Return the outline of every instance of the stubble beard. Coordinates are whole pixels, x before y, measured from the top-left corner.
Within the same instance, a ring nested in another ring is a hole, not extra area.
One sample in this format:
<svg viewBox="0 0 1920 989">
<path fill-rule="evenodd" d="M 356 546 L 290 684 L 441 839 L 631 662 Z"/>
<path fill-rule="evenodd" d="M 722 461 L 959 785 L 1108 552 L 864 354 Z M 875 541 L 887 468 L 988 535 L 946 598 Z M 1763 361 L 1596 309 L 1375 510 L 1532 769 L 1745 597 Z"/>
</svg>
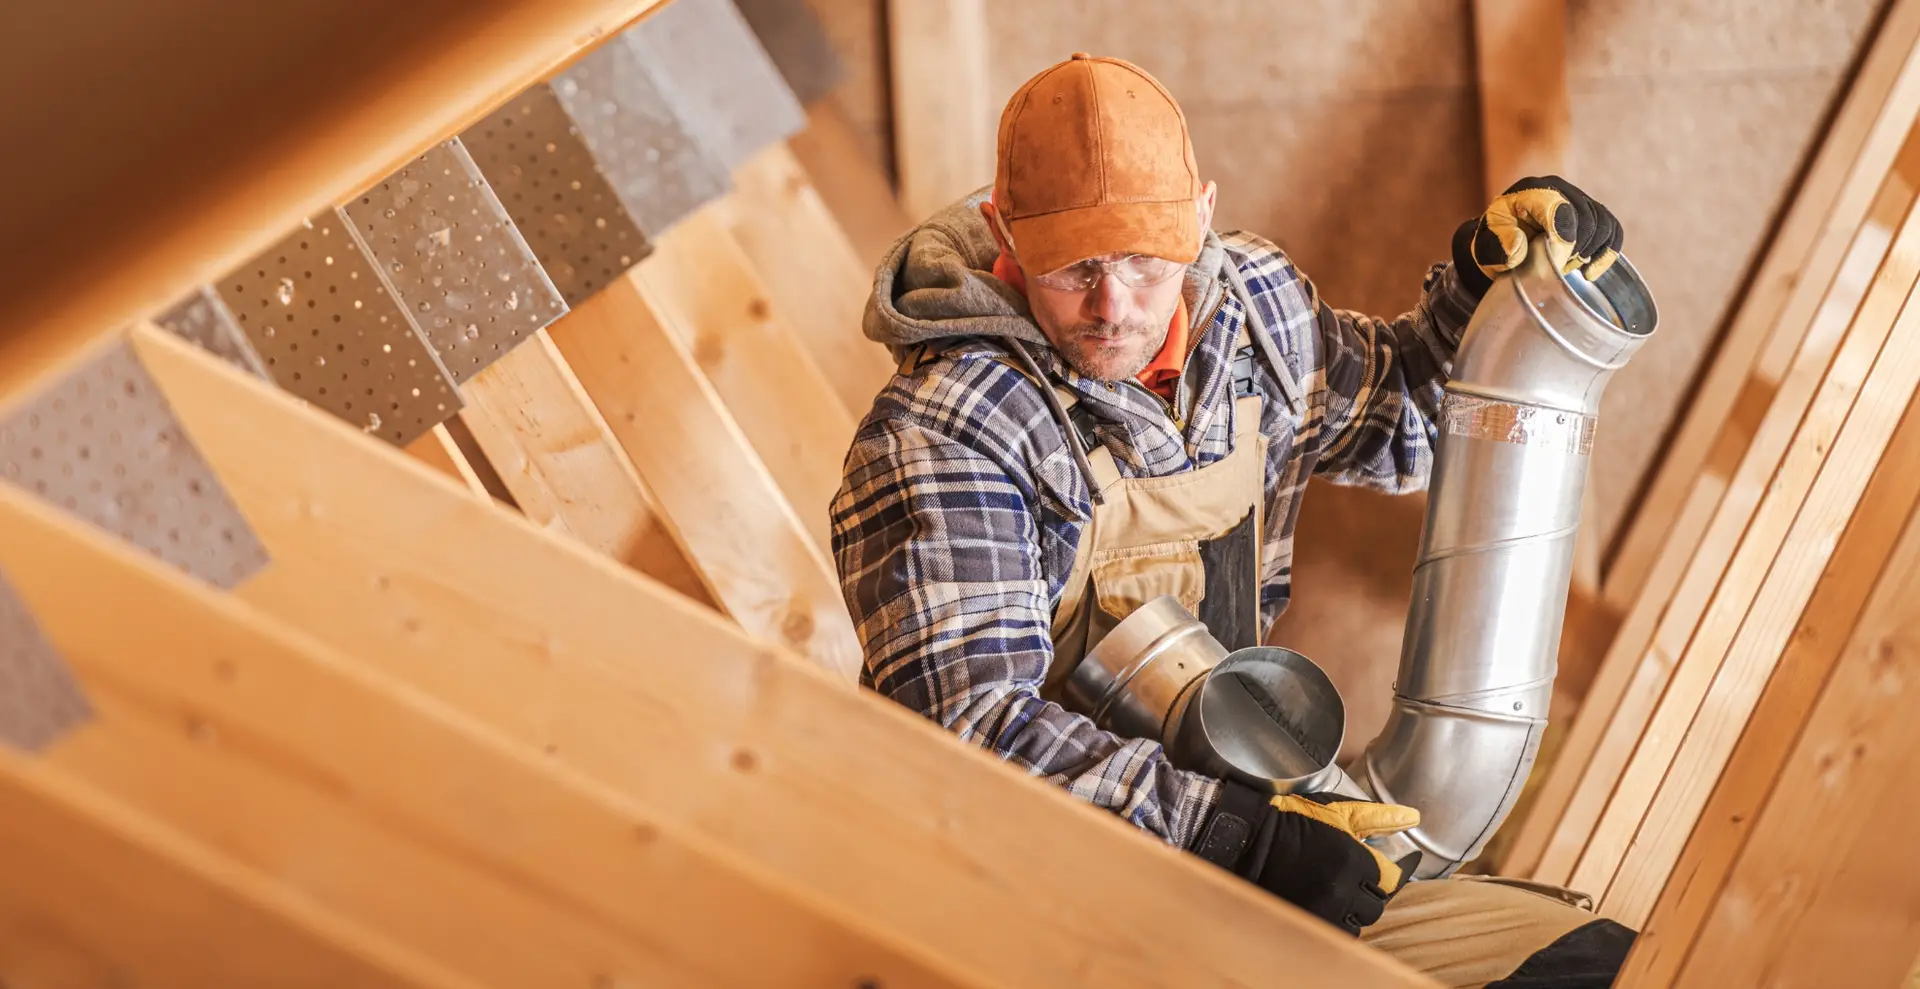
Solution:
<svg viewBox="0 0 1920 989">
<path fill-rule="evenodd" d="M 1055 346 L 1070 367 L 1083 376 L 1099 381 L 1117 381 L 1133 378 L 1143 371 L 1165 344 L 1169 328 L 1163 323 L 1156 324 L 1143 320 L 1116 324 L 1103 321 L 1092 321 L 1076 324 L 1055 341 Z M 1122 337 L 1131 345 L 1124 348 L 1099 347 L 1090 337 Z"/>
</svg>

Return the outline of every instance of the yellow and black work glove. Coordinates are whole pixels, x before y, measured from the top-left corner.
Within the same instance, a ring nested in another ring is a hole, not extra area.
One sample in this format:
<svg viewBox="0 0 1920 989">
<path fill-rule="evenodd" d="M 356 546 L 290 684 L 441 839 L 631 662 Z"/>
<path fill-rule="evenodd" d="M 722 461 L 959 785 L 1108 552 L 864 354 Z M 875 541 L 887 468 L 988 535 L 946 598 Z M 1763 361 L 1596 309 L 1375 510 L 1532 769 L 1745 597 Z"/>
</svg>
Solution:
<svg viewBox="0 0 1920 989">
<path fill-rule="evenodd" d="M 1579 269 L 1588 280 L 1599 278 L 1616 259 L 1623 244 L 1623 230 L 1612 212 L 1558 175 L 1523 179 L 1513 184 L 1479 216 L 1466 222 L 1456 232 L 1451 246 L 1458 280 L 1476 295 L 1484 295 L 1494 276 L 1517 267 L 1526 260 L 1531 235 L 1545 233 L 1550 259 L 1562 275 Z"/>
<path fill-rule="evenodd" d="M 1402 888 L 1417 856 L 1395 863 L 1361 840 L 1372 836 L 1403 831 L 1419 824 L 1419 811 L 1405 806 L 1352 800 L 1334 794 L 1298 794 L 1273 797 L 1237 783 L 1225 782 L 1215 811 L 1194 846 L 1197 855 L 1224 867 L 1352 935 L 1378 921 L 1391 897 Z"/>
</svg>

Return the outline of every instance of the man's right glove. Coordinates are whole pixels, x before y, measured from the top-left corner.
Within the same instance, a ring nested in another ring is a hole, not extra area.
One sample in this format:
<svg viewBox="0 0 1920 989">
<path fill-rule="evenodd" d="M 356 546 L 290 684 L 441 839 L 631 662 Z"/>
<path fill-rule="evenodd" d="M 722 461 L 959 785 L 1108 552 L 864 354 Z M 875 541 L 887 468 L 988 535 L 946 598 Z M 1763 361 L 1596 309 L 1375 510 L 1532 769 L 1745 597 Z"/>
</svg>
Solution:
<svg viewBox="0 0 1920 989">
<path fill-rule="evenodd" d="M 1388 901 L 1403 886 L 1410 863 L 1394 863 L 1361 839 L 1402 831 L 1419 824 L 1419 811 L 1404 806 L 1346 799 L 1333 794 L 1297 794 L 1274 797 L 1230 781 L 1223 783 L 1220 801 L 1196 844 L 1194 852 L 1355 936 L 1380 918 Z"/>
<path fill-rule="evenodd" d="M 1532 234 L 1544 234 L 1551 261 L 1562 274 L 1578 269 L 1590 280 L 1598 278 L 1617 259 L 1624 240 L 1623 229 L 1612 211 L 1560 176 L 1525 177 L 1509 187 L 1478 216 L 1465 222 L 1456 231 L 1452 245 L 1455 272 L 1462 286 L 1483 297 L 1493 278 L 1524 263 Z"/>
</svg>

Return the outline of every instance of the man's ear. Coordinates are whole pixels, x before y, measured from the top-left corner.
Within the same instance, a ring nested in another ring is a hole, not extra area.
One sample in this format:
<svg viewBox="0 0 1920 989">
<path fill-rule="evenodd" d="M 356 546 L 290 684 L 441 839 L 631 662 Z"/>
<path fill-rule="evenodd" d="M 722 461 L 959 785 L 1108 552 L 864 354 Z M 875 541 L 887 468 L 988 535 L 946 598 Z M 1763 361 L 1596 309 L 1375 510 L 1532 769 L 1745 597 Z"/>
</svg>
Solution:
<svg viewBox="0 0 1920 989">
<path fill-rule="evenodd" d="M 1212 219 L 1215 211 L 1217 187 L 1215 182 L 1207 181 L 1195 201 L 1199 225 L 1203 238 L 1206 231 L 1211 228 Z"/>
<path fill-rule="evenodd" d="M 994 203 L 990 200 L 984 200 L 979 205 L 979 210 L 985 223 L 995 240 L 999 251 L 1002 255 L 1011 255 L 1012 251 L 1003 225 Z"/>
</svg>

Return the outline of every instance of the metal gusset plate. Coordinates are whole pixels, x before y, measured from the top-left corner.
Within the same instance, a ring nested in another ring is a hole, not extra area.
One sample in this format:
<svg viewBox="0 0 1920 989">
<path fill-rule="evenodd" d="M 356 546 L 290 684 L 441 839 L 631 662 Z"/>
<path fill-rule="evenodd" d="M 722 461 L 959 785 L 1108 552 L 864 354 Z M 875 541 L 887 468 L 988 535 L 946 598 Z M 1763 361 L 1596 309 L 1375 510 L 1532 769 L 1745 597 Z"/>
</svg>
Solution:
<svg viewBox="0 0 1920 989">
<path fill-rule="evenodd" d="M 651 245 L 600 168 L 552 90 L 545 83 L 530 88 L 461 135 L 463 143 L 567 303 L 575 306 L 607 285 L 651 251 Z"/>
<path fill-rule="evenodd" d="M 130 543 L 202 581 L 226 590 L 239 584 L 269 561 L 264 547 L 173 414 L 160 389 L 140 363 L 129 342 L 122 341 L 31 398 L 0 421 L 0 481 L 17 486 Z"/>
<path fill-rule="evenodd" d="M 92 719 L 93 711 L 72 671 L 17 594 L 4 572 L 0 572 L 0 744 L 31 753 L 41 751 L 72 729 Z"/>
<path fill-rule="evenodd" d="M 833 47 L 819 18 L 807 0 L 735 0 L 736 6 L 801 104 L 809 105 L 828 94 L 844 78 L 844 66 Z"/>
<path fill-rule="evenodd" d="M 644 61 L 670 81 L 669 91 L 681 117 L 729 169 L 736 167 L 757 151 L 798 131 L 805 125 L 804 110 L 731 0 L 674 0 L 626 32 Z"/>
<path fill-rule="evenodd" d="M 355 198 L 342 209 L 404 310 L 409 313 L 456 382 L 463 383 L 568 310 L 564 300 L 457 138 L 439 145 Z"/>
<path fill-rule="evenodd" d="M 461 406 L 451 375 L 394 298 L 362 244 L 352 235 L 349 222 L 334 209 L 307 221 L 269 249 L 222 278 L 216 287 L 275 381 L 283 389 L 384 440 L 403 447 L 458 411 Z"/>
<path fill-rule="evenodd" d="M 552 82 L 553 90 L 601 170 L 645 234 L 652 239 L 701 206 L 727 193 L 732 188 L 728 165 L 696 137 L 685 116 L 689 108 L 675 104 L 675 92 L 656 67 L 648 65 L 629 36 L 618 37 L 604 45 Z"/>
<path fill-rule="evenodd" d="M 207 286 L 201 286 L 156 318 L 155 323 L 170 332 L 197 345 L 240 369 L 263 379 L 271 380 L 264 363 L 254 350 L 235 318 L 217 294 Z"/>
</svg>

